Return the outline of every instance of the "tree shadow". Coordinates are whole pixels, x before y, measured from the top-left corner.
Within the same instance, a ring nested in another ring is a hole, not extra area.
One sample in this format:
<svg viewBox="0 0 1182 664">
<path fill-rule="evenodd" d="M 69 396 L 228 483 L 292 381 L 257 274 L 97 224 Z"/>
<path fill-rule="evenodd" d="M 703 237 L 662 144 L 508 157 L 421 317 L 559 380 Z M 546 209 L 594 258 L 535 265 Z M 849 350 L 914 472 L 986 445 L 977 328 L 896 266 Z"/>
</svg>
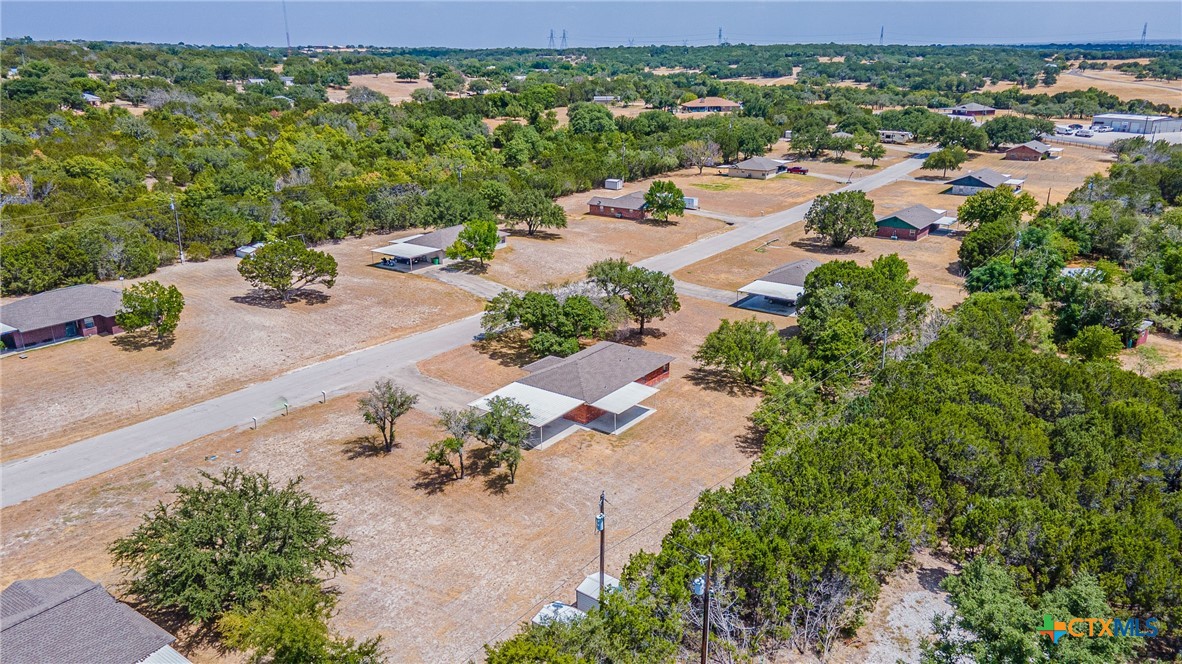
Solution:
<svg viewBox="0 0 1182 664">
<path fill-rule="evenodd" d="M 765 444 L 765 432 L 754 424 L 748 423 L 743 432 L 735 436 L 736 445 L 736 449 L 746 456 L 751 457 L 757 457 L 763 452 Z"/>
<path fill-rule="evenodd" d="M 422 491 L 427 495 L 443 494 L 447 486 L 453 482 L 458 481 L 451 469 L 440 466 L 433 466 L 428 468 L 422 468 L 417 471 L 413 488 Z"/>
<path fill-rule="evenodd" d="M 223 644 L 218 631 L 213 623 L 195 622 L 182 611 L 160 609 L 132 599 L 122 599 L 124 603 L 156 624 L 177 638 L 172 646 L 183 654 L 201 650 L 213 650 L 223 657 L 233 651 Z"/>
<path fill-rule="evenodd" d="M 647 326 L 642 334 L 639 329 L 630 327 L 617 331 L 614 337 L 613 341 L 620 344 L 636 347 L 644 346 L 648 337 L 656 339 L 664 338 L 668 334 L 663 329 L 651 326 Z"/>
<path fill-rule="evenodd" d="M 507 470 L 487 476 L 484 482 L 486 491 L 494 495 L 503 495 L 508 492 L 508 488 L 511 484 L 509 472 Z"/>
<path fill-rule="evenodd" d="M 687 380 L 692 384 L 704 390 L 716 392 L 732 396 L 754 396 L 759 394 L 760 390 L 735 378 L 727 372 L 720 369 L 701 367 L 696 367 L 687 372 Z"/>
<path fill-rule="evenodd" d="M 855 166 L 855 168 L 867 170 L 873 170 L 878 169 L 881 165 L 873 164 L 868 164 L 862 163 L 864 164 L 859 164 Z"/>
<path fill-rule="evenodd" d="M 474 342 L 473 346 L 478 351 L 503 366 L 520 367 L 535 360 L 537 356 L 529 346 L 529 342 L 525 335 L 518 331 L 511 331 Z"/>
<path fill-rule="evenodd" d="M 963 271 L 961 264 L 959 260 L 950 262 L 946 268 L 947 273 L 953 276 L 960 277 L 966 276 Z"/>
<path fill-rule="evenodd" d="M 353 438 L 342 445 L 342 453 L 350 460 L 354 460 L 362 458 L 373 458 L 385 455 L 383 444 L 377 440 L 374 436 L 367 435 Z"/>
<path fill-rule="evenodd" d="M 481 263 L 475 260 L 462 260 L 450 264 L 442 269 L 444 271 L 462 273 L 473 275 L 483 275 L 487 273 L 489 267 L 488 263 Z"/>
<path fill-rule="evenodd" d="M 466 476 L 486 476 L 491 474 L 500 467 L 500 462 L 496 459 L 494 450 L 488 446 L 482 446 L 471 450 L 466 451 L 465 462 Z"/>
<path fill-rule="evenodd" d="M 302 303 L 308 305 L 325 304 L 332 297 L 323 291 L 307 289 L 298 289 L 292 293 L 287 300 L 269 291 L 255 288 L 245 295 L 231 297 L 230 300 L 237 303 L 261 308 L 278 310 L 286 308 L 287 304 Z"/>
<path fill-rule="evenodd" d="M 924 589 L 930 592 L 944 592 L 940 584 L 949 574 L 947 570 L 931 567 L 920 567 L 917 571 L 917 580 Z"/>
<path fill-rule="evenodd" d="M 158 340 L 155 334 L 149 331 L 134 331 L 111 336 L 111 343 L 116 347 L 127 352 L 136 352 L 150 348 L 154 348 L 159 351 L 167 350 L 175 344 L 175 335 L 170 335 Z"/>
<path fill-rule="evenodd" d="M 859 247 L 848 244 L 842 247 L 834 247 L 819 239 L 806 239 L 791 241 L 790 245 L 801 249 L 810 253 L 814 253 L 828 255 L 849 255 L 863 252 L 864 250 Z"/>
<path fill-rule="evenodd" d="M 560 234 L 542 229 L 538 229 L 531 236 L 526 229 L 520 229 L 514 228 L 506 231 L 510 237 L 535 240 L 550 241 L 561 240 L 563 236 Z"/>
<path fill-rule="evenodd" d="M 913 179 L 924 182 L 941 182 L 947 179 L 948 176 L 944 175 L 919 175 Z"/>
<path fill-rule="evenodd" d="M 647 217 L 642 219 L 636 220 L 636 223 L 643 225 L 665 228 L 671 227 L 679 225 L 679 222 L 675 220 L 663 220 Z"/>
</svg>

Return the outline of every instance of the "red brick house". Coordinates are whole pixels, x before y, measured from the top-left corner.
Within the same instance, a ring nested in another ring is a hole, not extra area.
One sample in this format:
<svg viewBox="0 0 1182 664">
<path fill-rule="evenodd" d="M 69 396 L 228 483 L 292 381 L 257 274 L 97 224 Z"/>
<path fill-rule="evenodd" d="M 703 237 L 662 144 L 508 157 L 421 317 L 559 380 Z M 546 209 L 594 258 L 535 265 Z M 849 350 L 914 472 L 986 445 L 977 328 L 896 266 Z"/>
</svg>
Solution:
<svg viewBox="0 0 1182 664">
<path fill-rule="evenodd" d="M 708 96 L 683 103 L 679 108 L 684 112 L 690 113 L 711 112 L 729 112 L 736 111 L 742 108 L 743 104 L 719 97 L 712 97 Z"/>
<path fill-rule="evenodd" d="M 593 197 L 589 202 L 589 214 L 609 217 L 642 220 L 646 217 L 645 193 L 641 190 L 626 195 L 614 198 L 598 196 Z"/>
<path fill-rule="evenodd" d="M 952 107 L 951 111 L 953 115 L 968 116 L 973 117 L 992 116 L 996 114 L 996 109 L 976 102 L 971 102 Z"/>
<path fill-rule="evenodd" d="M 945 216 L 945 211 L 932 209 L 918 204 L 880 217 L 876 221 L 877 226 L 876 237 L 900 240 L 918 240 L 953 223 L 955 219 Z"/>
<path fill-rule="evenodd" d="M 45 292 L 23 298 L 0 307 L 0 338 L 6 350 L 16 350 L 77 337 L 118 333 L 124 331 L 116 324 L 115 316 L 121 305 L 123 295 L 120 291 L 93 285 L 78 285 Z"/>
<path fill-rule="evenodd" d="M 531 439 L 535 447 L 576 425 L 611 434 L 620 432 L 653 411 L 638 404 L 658 392 L 654 386 L 669 378 L 671 356 L 609 342 L 602 342 L 565 358 L 550 356 L 522 367 L 531 374 L 469 404 L 484 409 L 493 397 L 507 397 L 526 405 L 530 409 Z"/>
<path fill-rule="evenodd" d="M 1027 161 L 1038 161 L 1048 158 L 1055 158 L 1059 155 L 1057 150 L 1042 142 L 1032 140 L 1032 141 L 1011 147 L 1005 153 L 1004 159 L 1008 160 Z"/>
</svg>

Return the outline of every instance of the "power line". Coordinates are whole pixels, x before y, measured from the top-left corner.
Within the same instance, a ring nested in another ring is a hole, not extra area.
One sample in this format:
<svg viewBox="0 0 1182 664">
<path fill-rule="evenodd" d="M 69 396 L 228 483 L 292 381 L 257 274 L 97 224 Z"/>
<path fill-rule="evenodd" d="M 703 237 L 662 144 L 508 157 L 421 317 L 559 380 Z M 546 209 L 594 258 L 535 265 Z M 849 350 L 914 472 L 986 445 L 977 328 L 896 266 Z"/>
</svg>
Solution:
<svg viewBox="0 0 1182 664">
<path fill-rule="evenodd" d="M 81 212 L 118 206 L 122 205 L 150 207 L 154 205 L 162 205 L 162 203 L 156 203 L 141 201 L 125 201 L 81 208 L 75 208 L 50 212 L 39 213 L 34 215 L 27 215 L 15 217 L 0 218 L 0 221 L 9 220 L 31 219 L 48 216 L 59 216 L 74 212 Z M 20 203 L 10 203 L 10 205 L 16 205 Z"/>
</svg>

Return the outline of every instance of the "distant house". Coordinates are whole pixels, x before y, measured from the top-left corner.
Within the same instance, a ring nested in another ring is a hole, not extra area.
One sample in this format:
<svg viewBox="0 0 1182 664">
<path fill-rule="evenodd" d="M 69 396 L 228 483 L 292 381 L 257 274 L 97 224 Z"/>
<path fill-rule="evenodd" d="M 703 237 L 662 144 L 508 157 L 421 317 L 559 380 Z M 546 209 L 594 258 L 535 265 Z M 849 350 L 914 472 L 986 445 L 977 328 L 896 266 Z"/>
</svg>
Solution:
<svg viewBox="0 0 1182 664">
<path fill-rule="evenodd" d="M 1044 159 L 1057 158 L 1061 148 L 1053 148 L 1046 144 L 1035 140 L 1011 147 L 1005 153 L 1004 159 L 1008 160 L 1025 161 L 1038 161 Z"/>
<path fill-rule="evenodd" d="M 902 144 L 907 143 L 913 140 L 914 136 L 911 132 L 898 130 L 878 130 L 879 139 L 884 143 L 889 143 Z"/>
<path fill-rule="evenodd" d="M 429 264 L 441 264 L 445 258 L 447 248 L 454 244 L 464 227 L 463 225 L 454 225 L 429 232 L 413 235 L 396 240 L 383 247 L 371 250 L 371 254 L 377 254 L 383 257 L 376 262 L 378 266 L 404 271 L 412 270 L 418 267 L 424 267 Z M 504 247 L 507 237 L 507 233 L 498 232 L 499 241 L 497 248 Z"/>
<path fill-rule="evenodd" d="M 639 191 L 615 198 L 599 196 L 592 197 L 589 202 L 589 214 L 600 216 L 641 220 L 645 218 L 646 214 L 645 192 Z"/>
<path fill-rule="evenodd" d="M 244 82 L 248 85 L 259 85 L 267 83 L 267 79 L 263 78 L 249 78 Z"/>
<path fill-rule="evenodd" d="M 84 102 L 91 106 L 99 106 L 102 101 L 101 97 L 88 92 L 83 92 L 82 95 Z"/>
<path fill-rule="evenodd" d="M 235 256 L 239 258 L 245 258 L 254 254 L 259 249 L 265 246 L 266 242 L 257 242 L 237 247 L 235 251 Z"/>
<path fill-rule="evenodd" d="M 727 167 L 727 176 L 749 178 L 768 179 L 784 172 L 786 167 L 785 162 L 764 157 L 753 157 Z"/>
<path fill-rule="evenodd" d="M 1094 267 L 1086 266 L 1078 266 L 1074 267 L 1065 267 L 1060 270 L 1060 277 L 1078 279 L 1085 281 L 1103 281 L 1104 275 L 1101 271 Z"/>
<path fill-rule="evenodd" d="M 593 103 L 607 104 L 611 104 L 619 101 L 619 97 L 610 95 L 597 95 L 592 98 Z"/>
<path fill-rule="evenodd" d="M 480 409 L 487 409 L 489 400 L 495 397 L 511 398 L 529 407 L 532 447 L 548 444 L 570 431 L 585 427 L 611 435 L 622 432 L 654 411 L 639 404 L 659 391 L 655 386 L 669 377 L 671 356 L 610 342 L 604 341 L 565 358 L 550 356 L 523 367 L 530 374 L 469 404 Z"/>
<path fill-rule="evenodd" d="M 290 86 L 294 85 L 294 77 L 290 76 L 280 76 L 279 79 L 282 84 L 286 87 L 290 87 Z"/>
<path fill-rule="evenodd" d="M 766 275 L 738 289 L 738 291 L 758 299 L 756 302 L 743 301 L 739 305 L 746 308 L 766 309 L 769 304 L 773 307 L 782 307 L 795 306 L 797 301 L 805 292 L 804 286 L 807 275 L 822 264 L 814 259 L 802 259 L 787 264 L 773 270 Z"/>
<path fill-rule="evenodd" d="M 683 103 L 680 107 L 683 112 L 691 113 L 700 112 L 729 112 L 736 111 L 742 108 L 742 104 L 719 97 L 704 97 Z"/>
<path fill-rule="evenodd" d="M 951 187 L 951 193 L 957 195 L 971 195 L 979 192 L 996 188 L 1003 185 L 1009 186 L 1016 192 L 1020 192 L 1024 179 L 1013 178 L 1010 174 L 1002 174 L 987 168 L 977 171 L 973 171 L 966 175 L 948 182 Z"/>
<path fill-rule="evenodd" d="M 47 662 L 82 662 L 132 664 L 186 664 L 189 660 L 171 647 L 174 637 L 130 607 L 115 600 L 103 587 L 71 569 L 54 577 L 16 581 L 0 592 L 0 639 L 5 664 L 43 664 Z"/>
<path fill-rule="evenodd" d="M 944 210 L 933 209 L 917 204 L 877 218 L 877 226 L 876 237 L 900 240 L 918 240 L 933 232 L 945 229 L 956 221 L 955 218 L 946 216 Z"/>
<path fill-rule="evenodd" d="M 1175 117 L 1125 114 L 1101 114 L 1093 117 L 1092 124 L 1109 127 L 1114 131 L 1141 134 L 1182 131 L 1182 118 Z"/>
<path fill-rule="evenodd" d="M 40 344 L 107 333 L 115 334 L 123 331 L 115 322 L 115 316 L 122 303 L 121 291 L 93 285 L 77 285 L 49 291 L 22 298 L 0 307 L 0 339 L 7 350 L 17 350 Z"/>
<path fill-rule="evenodd" d="M 955 106 L 950 109 L 953 115 L 967 116 L 971 117 L 992 116 L 996 114 L 996 109 L 976 102 L 969 102 L 971 103 L 962 104 Z"/>
<path fill-rule="evenodd" d="M 18 75 L 18 68 L 14 67 L 12 67 L 8 69 L 7 76 L 11 78 L 12 77 L 14 77 Z"/>
</svg>

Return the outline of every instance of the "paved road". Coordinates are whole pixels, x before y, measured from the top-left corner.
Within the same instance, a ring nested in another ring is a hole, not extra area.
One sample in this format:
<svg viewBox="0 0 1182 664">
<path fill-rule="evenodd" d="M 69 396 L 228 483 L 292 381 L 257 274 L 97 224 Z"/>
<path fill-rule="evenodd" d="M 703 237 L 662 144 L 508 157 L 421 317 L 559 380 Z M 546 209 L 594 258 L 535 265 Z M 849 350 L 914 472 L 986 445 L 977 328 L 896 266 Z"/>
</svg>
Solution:
<svg viewBox="0 0 1182 664">
<path fill-rule="evenodd" d="M 705 300 L 717 302 L 728 305 L 734 304 L 740 297 L 736 292 L 704 286 L 679 280 L 675 280 L 675 288 L 678 294 Z"/>
<path fill-rule="evenodd" d="M 421 271 L 420 274 L 462 289 L 485 300 L 490 300 L 502 291 L 511 290 L 500 284 L 470 273 L 452 268 L 437 266 L 432 266 Z"/>
<path fill-rule="evenodd" d="M 647 268 L 670 273 L 801 221 L 811 204 L 809 201 L 783 211 L 754 219 L 748 222 L 735 225 L 734 229 L 727 232 L 707 237 L 675 250 L 636 263 Z M 860 190 L 869 191 L 906 177 L 921 167 L 922 159 L 908 159 L 862 178 L 837 190 L 842 191 Z"/>
<path fill-rule="evenodd" d="M 414 368 L 417 362 L 469 343 L 480 331 L 479 316 L 472 316 L 434 329 L 313 364 L 223 396 L 51 451 L 0 465 L 0 506 L 10 506 L 41 494 L 99 474 L 147 456 L 225 429 L 250 426 L 254 417 L 261 422 L 283 414 L 285 402 L 292 408 L 319 402 L 322 389 L 329 397 L 366 388 L 379 378 L 395 376 L 406 387 L 420 395 L 422 408 L 457 407 L 475 399 L 477 395 L 422 375 Z M 640 262 L 643 266 L 669 273 L 800 221 L 810 202 L 782 212 L 752 219 L 726 232 L 704 238 L 690 245 Z M 868 190 L 891 183 L 917 169 L 922 161 L 912 158 L 854 182 L 841 190 Z M 717 301 L 723 291 L 691 284 L 681 284 L 683 293 Z M 487 291 L 491 283 L 477 277 L 464 280 L 462 287 Z"/>
</svg>

